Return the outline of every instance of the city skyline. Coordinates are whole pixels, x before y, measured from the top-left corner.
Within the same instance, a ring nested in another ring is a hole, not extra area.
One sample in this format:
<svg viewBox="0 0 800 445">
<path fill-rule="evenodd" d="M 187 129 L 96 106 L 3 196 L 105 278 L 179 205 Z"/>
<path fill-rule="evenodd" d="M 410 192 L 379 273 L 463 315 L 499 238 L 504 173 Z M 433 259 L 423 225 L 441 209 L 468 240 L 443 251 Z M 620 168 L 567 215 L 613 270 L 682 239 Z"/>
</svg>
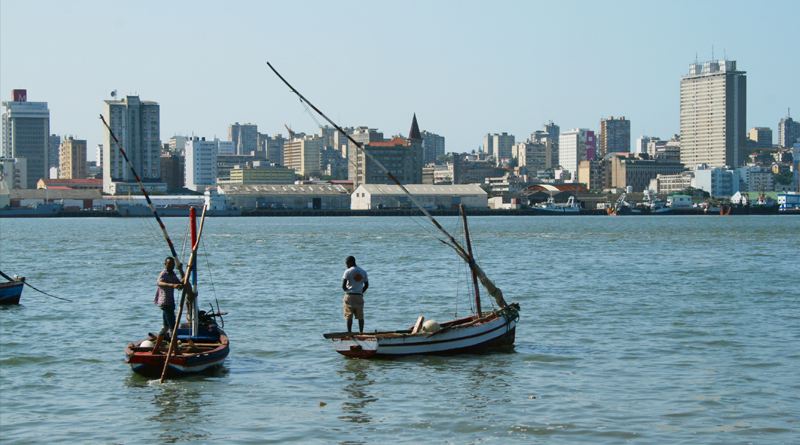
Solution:
<svg viewBox="0 0 800 445">
<path fill-rule="evenodd" d="M 668 139 L 680 132 L 680 81 L 694 61 L 736 60 L 740 69 L 748 73 L 747 127 L 770 127 L 776 135 L 778 123 L 792 106 L 800 107 L 799 60 L 792 56 L 794 20 L 800 8 L 795 2 L 682 2 L 655 5 L 632 2 L 550 4 L 542 2 L 483 4 L 406 2 L 399 4 L 348 2 L 347 7 L 321 2 L 302 2 L 293 4 L 186 2 L 122 4 L 81 1 L 42 7 L 34 2 L 3 2 L 0 6 L 0 99 L 9 101 L 12 89 L 27 89 L 29 101 L 49 103 L 51 133 L 87 140 L 90 156 L 103 137 L 99 116 L 112 91 L 157 102 L 161 108 L 161 142 L 175 135 L 226 139 L 230 124 L 254 123 L 262 133 L 287 135 L 286 124 L 296 132 L 316 133 L 317 125 L 294 96 L 265 66 L 269 60 L 293 85 L 341 126 L 370 126 L 389 136 L 408 133 L 408 120 L 416 113 L 421 129 L 445 137 L 447 152 L 479 150 L 485 135 L 506 132 L 522 142 L 552 119 L 564 131 L 585 127 L 599 134 L 601 119 L 622 115 L 631 121 L 631 141 L 644 135 Z M 771 22 L 769 33 L 753 24 Z M 70 23 L 70 33 L 59 32 L 64 23 Z M 122 34 L 126 37 L 119 43 L 109 36 Z"/>
</svg>

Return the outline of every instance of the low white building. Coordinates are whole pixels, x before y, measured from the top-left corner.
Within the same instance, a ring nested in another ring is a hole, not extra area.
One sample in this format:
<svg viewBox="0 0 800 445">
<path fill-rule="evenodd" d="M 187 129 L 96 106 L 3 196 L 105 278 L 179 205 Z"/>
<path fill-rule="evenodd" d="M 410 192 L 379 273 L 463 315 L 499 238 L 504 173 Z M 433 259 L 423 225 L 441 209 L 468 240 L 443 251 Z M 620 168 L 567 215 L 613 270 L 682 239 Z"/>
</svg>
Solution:
<svg viewBox="0 0 800 445">
<path fill-rule="evenodd" d="M 477 184 L 443 185 L 421 184 L 415 184 L 405 186 L 420 205 L 427 209 L 445 208 L 449 209 L 463 203 L 467 208 L 488 208 L 488 194 Z M 351 196 L 351 210 L 363 210 L 385 208 L 396 208 L 413 207 L 414 205 L 410 198 L 396 185 L 374 184 L 361 184 Z"/>
<path fill-rule="evenodd" d="M 692 208 L 692 197 L 687 195 L 677 194 L 672 194 L 667 197 L 667 202 L 666 206 L 673 208 Z"/>
</svg>

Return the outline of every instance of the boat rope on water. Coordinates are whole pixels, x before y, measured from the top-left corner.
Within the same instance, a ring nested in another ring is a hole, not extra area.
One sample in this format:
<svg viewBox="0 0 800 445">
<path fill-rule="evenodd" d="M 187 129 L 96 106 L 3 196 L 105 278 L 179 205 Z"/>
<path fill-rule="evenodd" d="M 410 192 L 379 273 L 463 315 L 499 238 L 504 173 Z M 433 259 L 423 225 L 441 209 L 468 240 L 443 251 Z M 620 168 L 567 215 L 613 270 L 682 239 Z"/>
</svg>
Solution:
<svg viewBox="0 0 800 445">
<path fill-rule="evenodd" d="M 29 287 L 35 291 L 47 296 L 64 301 L 73 302 L 72 300 L 52 295 L 38 289 L 27 282 L 24 277 L 18 280 L 21 281 L 22 281 L 24 285 Z M 0 270 L 0 276 L 1 276 L 11 282 L 18 281 L 17 279 L 12 278 L 7 275 Z"/>
<path fill-rule="evenodd" d="M 169 246 L 172 255 L 175 261 L 178 270 L 182 279 L 184 276 L 183 266 L 178 256 L 174 246 L 168 234 L 165 226 L 159 216 L 156 209 L 149 196 L 143 184 L 116 136 L 102 115 L 99 116 L 103 124 L 109 132 L 109 133 L 126 162 L 138 184 L 154 216 L 161 228 L 163 234 Z"/>
<path fill-rule="evenodd" d="M 309 101 L 284 78 L 277 71 L 268 61 L 267 64 L 278 78 L 291 89 L 291 91 L 299 97 L 301 101 L 307 104 L 317 113 L 321 116 L 358 148 L 402 190 L 409 198 L 422 212 L 445 236 L 447 241 L 439 239 L 441 242 L 455 250 L 460 258 L 468 263 L 475 272 L 478 279 L 501 308 L 508 306 L 503 297 L 502 291 L 488 278 L 480 267 L 470 256 L 467 252 L 439 223 L 417 200 L 407 189 L 383 164 L 373 157 L 371 153 L 363 148 L 362 144 L 356 141 L 339 126 L 330 119 Z"/>
</svg>

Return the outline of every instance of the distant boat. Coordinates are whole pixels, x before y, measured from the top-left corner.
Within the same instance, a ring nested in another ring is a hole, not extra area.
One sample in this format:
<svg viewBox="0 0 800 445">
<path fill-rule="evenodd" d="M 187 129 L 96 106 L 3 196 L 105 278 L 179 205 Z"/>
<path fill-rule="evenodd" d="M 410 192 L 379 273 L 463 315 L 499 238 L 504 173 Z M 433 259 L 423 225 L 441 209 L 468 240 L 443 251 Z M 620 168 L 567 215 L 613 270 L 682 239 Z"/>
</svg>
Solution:
<svg viewBox="0 0 800 445">
<path fill-rule="evenodd" d="M 633 206 L 626 200 L 627 194 L 623 193 L 614 204 L 606 208 L 607 214 L 614 216 L 618 215 L 635 214 L 640 214 L 642 213 L 641 209 L 638 209 Z"/>
<path fill-rule="evenodd" d="M 580 205 L 576 203 L 574 195 L 569 197 L 566 203 L 556 203 L 551 195 L 546 202 L 537 204 L 533 207 L 534 209 L 547 214 L 570 214 L 575 215 L 580 213 Z"/>
<path fill-rule="evenodd" d="M 643 214 L 657 214 L 670 212 L 675 209 L 667 206 L 667 202 L 664 200 L 656 198 L 651 190 L 644 190 L 644 197 L 642 202 L 636 205 L 636 209 L 640 211 Z"/>
<path fill-rule="evenodd" d="M 59 203 L 34 203 L 25 207 L 7 207 L 0 210 L 0 217 L 42 217 L 55 216 L 62 210 L 63 205 Z"/>
<path fill-rule="evenodd" d="M 25 277 L 16 278 L 12 279 L 4 274 L 2 275 L 10 281 L 0 283 L 0 305 L 18 305 L 20 300 L 22 291 L 24 286 Z"/>
</svg>

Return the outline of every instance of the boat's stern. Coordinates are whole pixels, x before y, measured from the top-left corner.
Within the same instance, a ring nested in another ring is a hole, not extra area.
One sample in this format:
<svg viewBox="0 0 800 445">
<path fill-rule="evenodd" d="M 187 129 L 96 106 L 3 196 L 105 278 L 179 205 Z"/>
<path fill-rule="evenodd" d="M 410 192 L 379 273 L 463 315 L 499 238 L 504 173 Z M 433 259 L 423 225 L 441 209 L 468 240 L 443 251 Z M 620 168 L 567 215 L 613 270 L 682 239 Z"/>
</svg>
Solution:
<svg viewBox="0 0 800 445">
<path fill-rule="evenodd" d="M 378 342 L 376 337 L 367 335 L 353 335 L 353 336 L 337 338 L 332 338 L 335 351 L 350 358 L 367 358 L 376 354 L 378 350 Z"/>
</svg>

